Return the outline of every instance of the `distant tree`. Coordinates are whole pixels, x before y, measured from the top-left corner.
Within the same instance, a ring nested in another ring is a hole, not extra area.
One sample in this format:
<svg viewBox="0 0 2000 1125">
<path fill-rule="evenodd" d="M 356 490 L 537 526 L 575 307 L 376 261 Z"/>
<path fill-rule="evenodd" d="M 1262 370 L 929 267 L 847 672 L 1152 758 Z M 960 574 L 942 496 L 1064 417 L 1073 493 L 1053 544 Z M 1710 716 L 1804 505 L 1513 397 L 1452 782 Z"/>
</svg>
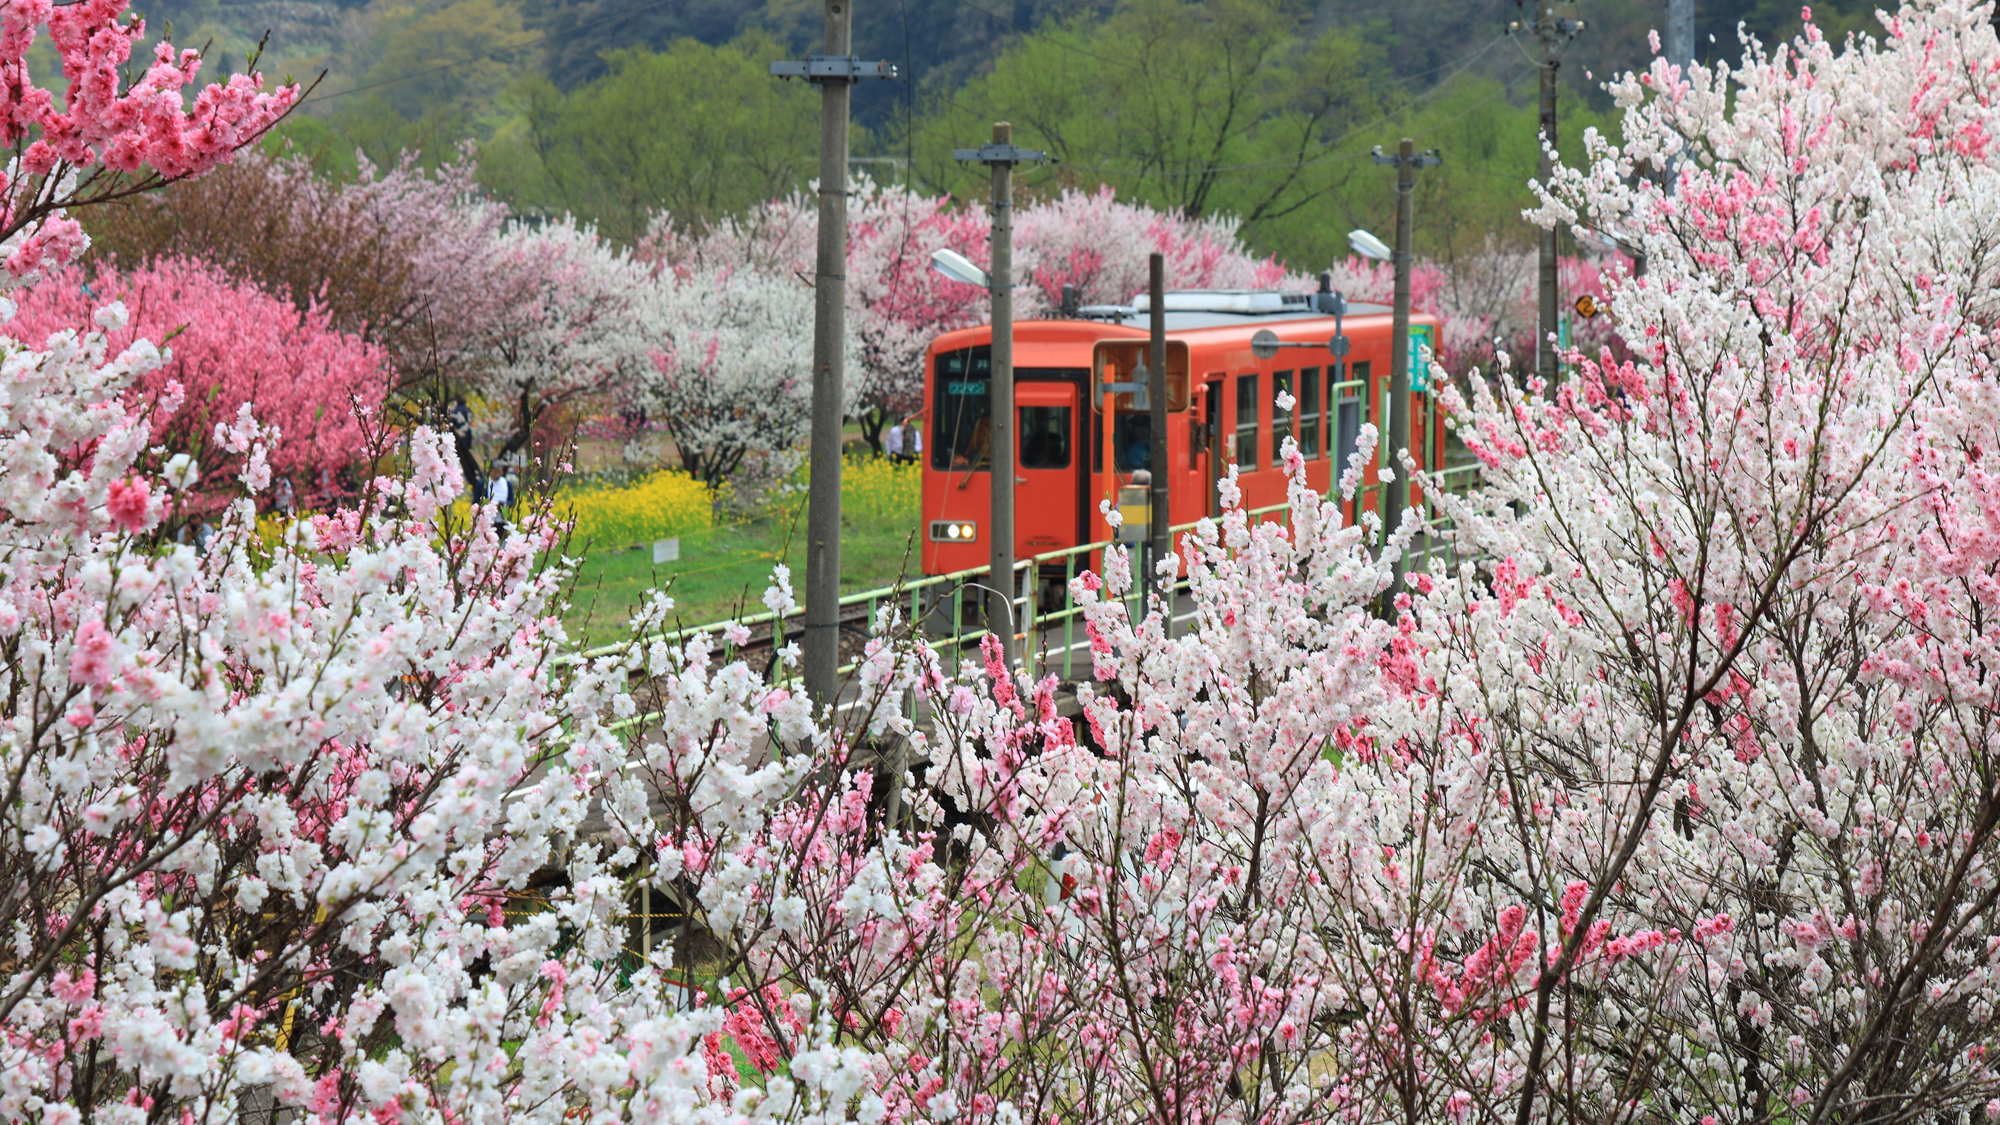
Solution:
<svg viewBox="0 0 2000 1125">
<path fill-rule="evenodd" d="M 515 224 L 498 239 L 496 264 L 510 295 L 470 357 L 468 374 L 474 387 L 497 409 L 484 418 L 484 429 L 499 444 L 491 459 L 504 459 L 529 448 L 538 423 L 557 408 L 597 400 L 629 401 L 645 385 L 653 368 L 650 356 L 659 341 L 645 313 L 652 282 L 649 269 L 630 254 L 609 244 L 590 225 L 567 218 L 547 225 Z"/>
<path fill-rule="evenodd" d="M 470 118 L 490 113 L 501 91 L 517 78 L 522 69 L 538 62 L 530 46 L 541 38 L 524 27 L 519 7 L 513 0 L 458 0 L 440 5 L 419 0 L 380 0 L 372 6 L 374 33 L 369 51 L 371 64 L 360 81 L 406 120 L 418 120 L 442 107 L 452 107 Z"/>
<path fill-rule="evenodd" d="M 608 74 L 607 55 L 637 45 L 660 51 L 682 38 L 718 46 L 749 32 L 767 32 L 795 59 L 821 48 L 825 5 L 819 0 L 684 0 L 663 4 L 634 3 L 630 0 L 523 0 L 528 25 L 551 35 L 545 46 L 547 76 L 558 88 L 567 91 Z M 964 3 L 959 0 L 913 0 L 899 4 L 862 4 L 852 10 L 853 51 L 862 58 L 891 59 L 905 65 L 911 79 L 950 90 L 989 66 L 996 49 L 1053 16 L 1073 17 L 1110 10 L 1112 0 L 1011 0 L 1006 5 Z M 904 119 L 906 89 L 898 84 L 870 83 L 854 89 L 855 120 L 877 130 Z"/>
<path fill-rule="evenodd" d="M 151 420 L 152 440 L 172 453 L 187 453 L 200 467 L 197 492 L 232 492 L 246 451 L 216 447 L 216 425 L 232 422 L 243 407 L 253 404 L 259 421 L 278 430 L 278 441 L 266 454 L 274 472 L 301 475 L 300 492 L 324 469 L 329 477 L 364 455 L 366 442 L 358 413 L 380 407 L 389 381 L 388 356 L 382 349 L 334 327 L 327 309 L 312 303 L 304 309 L 207 264 L 184 259 L 162 259 L 128 272 L 70 266 L 18 295 L 19 309 L 6 334 L 36 347 L 56 347 L 53 338 L 90 324 L 99 307 L 123 301 L 125 321 L 103 324 L 112 355 L 135 340 L 165 341 L 166 362 L 140 377 L 124 394 L 130 408 L 176 402 L 168 387 L 177 384 L 183 393 L 174 409 L 156 411 Z"/>
<path fill-rule="evenodd" d="M 664 271 L 654 292 L 653 317 L 661 336 L 651 355 L 658 376 L 651 381 L 651 400 L 688 473 L 718 492 L 726 481 L 734 487 L 737 503 L 751 503 L 795 468 L 809 428 L 812 399 L 812 293 L 791 276 L 727 266 Z"/>
<path fill-rule="evenodd" d="M 441 397 L 438 381 L 462 379 L 499 318 L 515 303 L 525 282 L 504 267 L 498 245 L 505 210 L 478 195 L 469 163 L 453 163 L 427 174 L 412 155 L 384 170 L 362 160 L 353 179 L 338 183 L 319 176 L 308 161 L 257 156 L 198 180 L 181 183 L 161 192 L 96 210 L 89 224 L 94 252 L 129 268 L 165 258 L 200 258 L 233 276 L 290 299 L 299 310 L 321 309 L 334 326 L 384 346 L 393 360 L 398 391 Z"/>
<path fill-rule="evenodd" d="M 808 85 L 779 83 L 768 75 L 767 63 L 783 54 L 769 37 L 753 36 L 718 48 L 683 39 L 661 53 L 637 47 L 609 53 L 607 75 L 565 94 L 543 78 L 527 79 L 516 92 L 525 113 L 521 129 L 490 146 L 498 165 L 516 170 L 504 181 L 487 181 L 519 209 L 574 214 L 597 225 L 608 237 L 629 244 L 645 234 L 653 212 L 665 209 L 683 221 L 706 223 L 802 186 L 817 164 L 817 99 Z"/>
<path fill-rule="evenodd" d="M 1356 121 L 1377 118 L 1389 103 L 1389 87 L 1356 40 L 1340 33 L 1303 34 L 1284 8 L 1257 0 L 1131 0 L 1100 25 L 1073 19 L 1016 42 L 996 60 L 990 73 L 937 100 L 938 107 L 920 129 L 917 173 L 927 186 L 975 199 L 983 194 L 978 170 L 951 161 L 949 149 L 981 139 L 995 119 L 1013 122 L 1018 143 L 1047 149 L 1061 162 L 1022 172 L 1025 185 L 1115 186 L 1123 197 L 1192 218 L 1233 212 L 1250 231 L 1326 200 L 1348 169 L 1327 165 L 1328 145 Z"/>
</svg>

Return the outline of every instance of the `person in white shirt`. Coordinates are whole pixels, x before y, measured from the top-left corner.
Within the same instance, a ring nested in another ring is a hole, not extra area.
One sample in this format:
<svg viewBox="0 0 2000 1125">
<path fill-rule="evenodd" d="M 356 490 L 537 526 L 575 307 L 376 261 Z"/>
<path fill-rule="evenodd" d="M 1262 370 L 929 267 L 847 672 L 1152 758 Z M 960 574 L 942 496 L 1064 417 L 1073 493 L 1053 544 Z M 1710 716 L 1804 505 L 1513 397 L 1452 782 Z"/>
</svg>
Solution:
<svg viewBox="0 0 2000 1125">
<path fill-rule="evenodd" d="M 487 497 L 493 506 L 495 527 L 503 536 L 508 530 L 507 518 L 512 499 L 513 483 L 509 475 L 496 467 L 489 479 Z"/>
<path fill-rule="evenodd" d="M 891 425 L 887 432 L 885 442 L 885 449 L 888 456 L 894 461 L 898 462 L 903 461 L 905 433 L 905 428 L 901 420 Z"/>
</svg>

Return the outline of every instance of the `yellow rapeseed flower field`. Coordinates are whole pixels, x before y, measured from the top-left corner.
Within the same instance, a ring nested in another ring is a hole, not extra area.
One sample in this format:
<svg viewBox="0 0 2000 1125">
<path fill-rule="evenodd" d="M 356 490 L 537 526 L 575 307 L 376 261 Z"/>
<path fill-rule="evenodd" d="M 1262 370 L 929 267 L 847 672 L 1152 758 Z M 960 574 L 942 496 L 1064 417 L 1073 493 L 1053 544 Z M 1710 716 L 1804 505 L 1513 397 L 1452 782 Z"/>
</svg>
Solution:
<svg viewBox="0 0 2000 1125">
<path fill-rule="evenodd" d="M 565 490 L 557 502 L 557 512 L 575 518 L 574 542 L 579 546 L 588 543 L 593 550 L 613 550 L 660 539 L 686 536 L 709 530 L 714 524 L 712 496 L 702 484 L 683 473 L 662 470 L 624 488 L 595 487 Z"/>
<path fill-rule="evenodd" d="M 842 515 L 844 521 L 875 526 L 914 526 L 920 506 L 921 478 L 919 467 L 914 464 L 897 464 L 885 458 L 851 460 L 844 466 L 842 480 Z"/>
</svg>

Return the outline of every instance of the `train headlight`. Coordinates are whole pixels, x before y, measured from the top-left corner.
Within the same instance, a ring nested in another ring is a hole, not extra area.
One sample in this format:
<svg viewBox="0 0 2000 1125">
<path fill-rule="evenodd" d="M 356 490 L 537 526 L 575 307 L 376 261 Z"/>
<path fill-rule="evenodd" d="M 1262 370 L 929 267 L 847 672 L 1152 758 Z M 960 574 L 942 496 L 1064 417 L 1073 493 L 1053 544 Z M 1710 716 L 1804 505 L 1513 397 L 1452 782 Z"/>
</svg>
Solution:
<svg viewBox="0 0 2000 1125">
<path fill-rule="evenodd" d="M 929 523 L 929 537 L 932 542 L 955 543 L 966 543 L 977 539 L 977 524 L 971 521 L 955 520 L 934 520 Z"/>
</svg>

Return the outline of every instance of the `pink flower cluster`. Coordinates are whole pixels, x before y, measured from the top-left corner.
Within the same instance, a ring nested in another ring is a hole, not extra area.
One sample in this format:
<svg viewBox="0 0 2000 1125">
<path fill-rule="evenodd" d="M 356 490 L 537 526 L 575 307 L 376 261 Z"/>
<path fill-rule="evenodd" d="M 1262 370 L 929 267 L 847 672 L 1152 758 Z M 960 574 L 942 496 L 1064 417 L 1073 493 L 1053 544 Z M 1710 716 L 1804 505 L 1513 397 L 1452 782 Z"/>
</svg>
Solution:
<svg viewBox="0 0 2000 1125">
<path fill-rule="evenodd" d="M 109 198 L 112 190 L 98 169 L 138 176 L 141 186 L 153 186 L 196 174 L 229 160 L 236 150 L 256 139 L 290 109 L 299 94 L 295 84 L 265 92 L 261 74 L 235 74 L 226 83 L 201 86 L 188 106 L 184 99 L 203 65 L 199 52 L 159 43 L 153 63 L 129 87 L 124 80 L 133 44 L 144 36 L 144 21 L 126 18 L 128 0 L 83 0 L 59 5 L 48 0 L 8 0 L 0 10 L 0 142 L 21 153 L 0 175 L 0 241 L 8 271 L 17 279 L 69 261 L 87 244 L 78 225 L 63 210 Z M 59 57 L 67 89 L 62 104 L 28 72 L 28 52 L 43 27 Z"/>
<path fill-rule="evenodd" d="M 97 307 L 113 299 L 122 303 L 124 322 L 106 330 L 111 348 L 139 339 L 169 340 L 165 362 L 136 379 L 124 395 L 129 407 L 148 410 L 155 440 L 200 461 L 200 491 L 218 494 L 230 492 L 246 451 L 216 445 L 211 436 L 218 422 L 233 419 L 245 405 L 253 405 L 260 420 L 278 431 L 267 454 L 271 474 L 294 477 L 295 494 L 302 500 L 319 494 L 320 484 L 363 456 L 367 443 L 362 419 L 381 407 L 392 372 L 382 348 L 330 327 L 326 311 L 315 306 L 304 310 L 202 262 L 167 259 L 125 273 L 108 267 L 89 274 L 69 266 L 18 296 L 18 312 L 4 331 L 38 345 L 89 322 Z M 114 483 L 113 512 L 134 519 L 135 506 Z M 177 408 L 164 401 L 170 387 L 180 388 Z M 146 481 L 132 484 L 143 505 Z"/>
</svg>

